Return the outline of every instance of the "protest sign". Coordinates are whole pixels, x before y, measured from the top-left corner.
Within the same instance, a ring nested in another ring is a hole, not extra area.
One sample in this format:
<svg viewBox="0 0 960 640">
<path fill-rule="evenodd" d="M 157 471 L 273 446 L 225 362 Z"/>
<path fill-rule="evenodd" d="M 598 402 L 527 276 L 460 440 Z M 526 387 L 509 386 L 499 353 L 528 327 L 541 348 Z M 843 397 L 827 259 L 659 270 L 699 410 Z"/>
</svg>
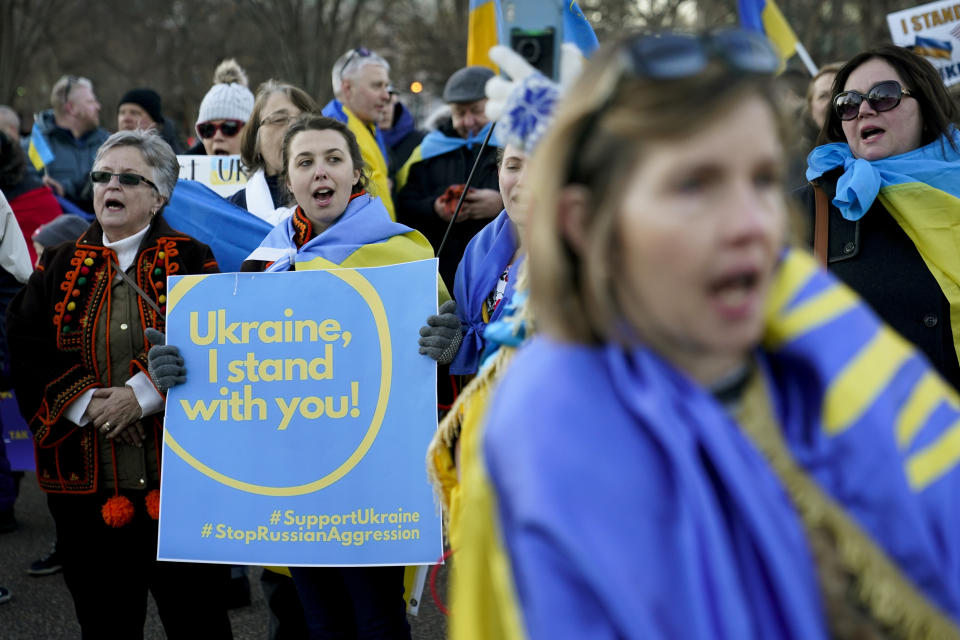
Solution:
<svg viewBox="0 0 960 640">
<path fill-rule="evenodd" d="M 35 467 L 35 462 L 32 433 L 23 417 L 21 416 L 14 393 L 10 391 L 2 391 L 0 395 L 0 424 L 2 424 L 2 436 L 5 445 L 7 457 L 13 471 L 33 471 Z"/>
<path fill-rule="evenodd" d="M 948 0 L 929 3 L 888 14 L 887 18 L 888 24 L 894 44 L 905 47 L 924 57 L 937 68 L 947 86 L 960 82 L 960 3 L 955 0 Z"/>
<path fill-rule="evenodd" d="M 169 278 L 167 341 L 180 347 L 188 373 L 186 383 L 170 390 L 166 402 L 158 558 L 239 564 L 332 565 L 431 564 L 442 554 L 440 521 L 424 468 L 425 450 L 436 428 L 436 363 L 417 352 L 418 331 L 427 315 L 436 312 L 436 259 L 383 267 L 275 273 L 240 273 Z"/>
<path fill-rule="evenodd" d="M 225 156 L 185 155 L 177 155 L 180 166 L 179 179 L 201 182 L 223 197 L 228 197 L 246 186 L 247 176 L 242 170 L 240 157 L 235 155 Z"/>
</svg>

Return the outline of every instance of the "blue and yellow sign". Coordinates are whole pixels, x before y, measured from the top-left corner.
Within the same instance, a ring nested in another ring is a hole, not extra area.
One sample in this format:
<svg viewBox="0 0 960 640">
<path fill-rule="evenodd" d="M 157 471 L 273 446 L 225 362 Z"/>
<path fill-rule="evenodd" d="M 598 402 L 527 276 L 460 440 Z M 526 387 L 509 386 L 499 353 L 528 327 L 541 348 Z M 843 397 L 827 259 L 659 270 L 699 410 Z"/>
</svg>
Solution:
<svg viewBox="0 0 960 640">
<path fill-rule="evenodd" d="M 252 274 L 239 273 L 169 278 L 167 340 L 181 349 L 188 373 L 186 383 L 170 390 L 167 399 L 162 477 L 159 558 L 243 564 L 330 565 L 433 564 L 442 553 L 441 525 L 424 468 L 424 453 L 436 427 L 436 363 L 417 352 L 419 326 L 436 310 L 436 260 L 383 267 Z"/>
<path fill-rule="evenodd" d="M 0 392 L 0 431 L 7 457 L 13 471 L 34 471 L 35 467 L 33 440 L 33 435 L 21 414 L 13 391 Z"/>
</svg>

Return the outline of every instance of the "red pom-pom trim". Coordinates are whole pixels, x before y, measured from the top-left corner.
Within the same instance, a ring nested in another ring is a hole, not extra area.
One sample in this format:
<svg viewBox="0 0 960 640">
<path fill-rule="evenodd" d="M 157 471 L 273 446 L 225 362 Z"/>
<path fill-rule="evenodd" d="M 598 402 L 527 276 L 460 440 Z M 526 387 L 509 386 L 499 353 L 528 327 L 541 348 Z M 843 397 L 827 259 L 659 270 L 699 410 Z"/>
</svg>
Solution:
<svg viewBox="0 0 960 640">
<path fill-rule="evenodd" d="M 114 528 L 120 528 L 130 523 L 133 519 L 135 512 L 133 504 L 126 496 L 116 495 L 107 500 L 101 509 L 102 517 L 107 525 Z"/>
<path fill-rule="evenodd" d="M 158 520 L 160 512 L 160 494 L 159 490 L 156 489 L 149 491 L 145 498 L 146 506 L 148 515 L 154 520 Z"/>
</svg>

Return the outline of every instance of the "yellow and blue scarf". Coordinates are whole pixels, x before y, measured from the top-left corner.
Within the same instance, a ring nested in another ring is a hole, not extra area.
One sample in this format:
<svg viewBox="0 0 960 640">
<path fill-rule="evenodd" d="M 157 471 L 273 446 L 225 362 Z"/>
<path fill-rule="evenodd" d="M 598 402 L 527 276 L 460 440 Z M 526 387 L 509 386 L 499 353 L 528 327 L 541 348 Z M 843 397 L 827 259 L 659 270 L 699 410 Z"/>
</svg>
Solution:
<svg viewBox="0 0 960 640">
<path fill-rule="evenodd" d="M 290 216 L 272 230 L 247 259 L 270 262 L 267 272 L 289 271 L 293 263 L 298 271 L 336 266 L 351 268 L 386 265 L 433 258 L 432 247 L 419 232 L 392 221 L 380 199 L 362 194 L 352 199 L 341 216 L 325 230 L 298 247 L 297 239 L 299 231 L 295 226 L 295 216 Z"/>
<path fill-rule="evenodd" d="M 779 430 L 792 460 L 825 498 L 791 492 L 729 414 L 703 389 L 647 348 L 593 347 L 561 344 L 537 337 L 513 359 L 490 405 L 485 433 L 476 428 L 462 448 L 462 513 L 455 564 L 451 638 L 467 638 L 479 634 L 540 637 L 823 638 L 827 632 L 810 550 L 799 517 L 819 519 L 837 536 L 838 551 L 874 618 L 910 637 L 955 637 L 960 616 L 960 547 L 956 498 L 960 485 L 960 396 L 937 376 L 921 354 L 880 321 L 858 297 L 801 251 L 790 251 L 779 266 L 768 303 L 765 341 L 757 356 Z M 842 514 L 830 522 L 828 510 Z"/>
<path fill-rule="evenodd" d="M 807 178 L 813 180 L 838 167 L 843 167 L 833 202 L 845 219 L 856 221 L 863 217 L 877 198 L 911 239 L 950 304 L 950 316 L 955 350 L 960 359 L 960 229 L 960 132 L 955 127 L 950 134 L 911 152 L 875 161 L 853 157 L 848 145 L 841 143 L 824 145 L 813 150 L 808 158 Z"/>
</svg>

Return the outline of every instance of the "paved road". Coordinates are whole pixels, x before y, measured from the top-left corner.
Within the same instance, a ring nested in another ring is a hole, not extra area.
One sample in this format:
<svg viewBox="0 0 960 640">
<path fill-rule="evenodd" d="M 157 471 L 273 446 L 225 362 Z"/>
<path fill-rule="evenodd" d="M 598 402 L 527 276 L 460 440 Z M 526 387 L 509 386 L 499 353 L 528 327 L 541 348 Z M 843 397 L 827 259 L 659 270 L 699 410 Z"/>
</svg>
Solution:
<svg viewBox="0 0 960 640">
<path fill-rule="evenodd" d="M 46 551 L 54 537 L 54 524 L 46 508 L 46 502 L 33 474 L 27 474 L 22 483 L 16 510 L 19 527 L 14 533 L 0 534 L 0 584 L 13 592 L 12 600 L 0 606 L 0 639 L 5 640 L 55 640 L 79 638 L 80 631 L 73 612 L 72 601 L 60 574 L 37 578 L 26 575 L 26 568 Z M 259 585 L 259 567 L 252 570 L 252 602 L 250 606 L 230 611 L 235 640 L 264 640 L 267 636 L 268 613 Z M 410 618 L 414 640 L 440 640 L 445 638 L 446 621 L 426 589 L 419 616 Z M 151 597 L 144 635 L 145 640 L 159 640 L 165 637 Z M 445 598 L 445 571 L 441 570 L 437 579 L 441 598 Z"/>
</svg>

